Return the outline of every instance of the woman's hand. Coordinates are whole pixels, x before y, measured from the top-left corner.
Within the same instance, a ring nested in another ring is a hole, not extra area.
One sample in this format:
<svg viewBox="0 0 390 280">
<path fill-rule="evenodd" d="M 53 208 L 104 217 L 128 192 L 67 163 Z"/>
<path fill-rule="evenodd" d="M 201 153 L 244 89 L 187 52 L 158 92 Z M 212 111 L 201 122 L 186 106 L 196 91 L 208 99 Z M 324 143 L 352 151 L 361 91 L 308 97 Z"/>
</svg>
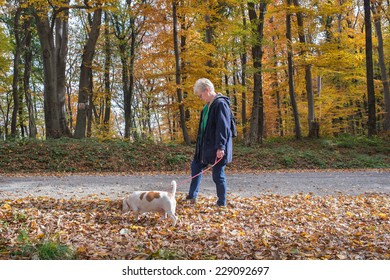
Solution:
<svg viewBox="0 0 390 280">
<path fill-rule="evenodd" d="M 216 157 L 217 155 L 217 159 L 219 159 L 223 157 L 225 153 L 224 150 L 218 149 L 217 152 Z"/>
</svg>

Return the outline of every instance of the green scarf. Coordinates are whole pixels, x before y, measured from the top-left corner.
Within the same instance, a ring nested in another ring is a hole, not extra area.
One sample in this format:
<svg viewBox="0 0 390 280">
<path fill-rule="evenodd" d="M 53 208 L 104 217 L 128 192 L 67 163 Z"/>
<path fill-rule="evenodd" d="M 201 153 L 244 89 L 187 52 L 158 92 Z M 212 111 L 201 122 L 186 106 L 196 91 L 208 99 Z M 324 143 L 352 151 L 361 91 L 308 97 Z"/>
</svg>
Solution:
<svg viewBox="0 0 390 280">
<path fill-rule="evenodd" d="M 202 137 L 203 137 L 206 125 L 208 120 L 209 110 L 209 104 L 206 104 L 202 112 L 202 118 L 201 129 L 201 133 Z"/>
</svg>

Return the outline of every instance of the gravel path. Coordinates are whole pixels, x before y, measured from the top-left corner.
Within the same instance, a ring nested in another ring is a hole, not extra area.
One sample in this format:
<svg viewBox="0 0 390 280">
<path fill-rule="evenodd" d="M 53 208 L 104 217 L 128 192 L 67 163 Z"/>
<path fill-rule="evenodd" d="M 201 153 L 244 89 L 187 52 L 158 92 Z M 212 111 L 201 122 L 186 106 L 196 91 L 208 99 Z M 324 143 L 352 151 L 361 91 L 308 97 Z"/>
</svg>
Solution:
<svg viewBox="0 0 390 280">
<path fill-rule="evenodd" d="M 287 195 L 311 192 L 316 195 L 336 195 L 340 193 L 351 195 L 356 195 L 364 193 L 390 193 L 390 170 L 368 170 L 364 171 L 313 171 L 291 172 L 270 172 L 238 174 L 227 174 L 228 186 L 228 192 L 232 195 L 236 195 L 245 197 L 258 196 L 265 193 L 271 193 Z M 180 184 L 180 182 L 187 179 L 187 175 L 165 175 L 157 174 L 155 175 L 75 175 L 55 176 L 30 176 L 16 177 L 0 176 L 0 199 L 14 199 L 29 196 L 47 196 L 57 198 L 81 198 L 93 195 L 101 197 L 114 199 L 124 197 L 127 193 L 137 190 L 162 190 L 170 186 L 170 181 L 174 179 L 178 182 L 178 192 L 188 192 L 188 183 Z M 200 194 L 207 196 L 215 196 L 215 186 L 212 181 L 210 171 L 203 176 Z"/>
</svg>

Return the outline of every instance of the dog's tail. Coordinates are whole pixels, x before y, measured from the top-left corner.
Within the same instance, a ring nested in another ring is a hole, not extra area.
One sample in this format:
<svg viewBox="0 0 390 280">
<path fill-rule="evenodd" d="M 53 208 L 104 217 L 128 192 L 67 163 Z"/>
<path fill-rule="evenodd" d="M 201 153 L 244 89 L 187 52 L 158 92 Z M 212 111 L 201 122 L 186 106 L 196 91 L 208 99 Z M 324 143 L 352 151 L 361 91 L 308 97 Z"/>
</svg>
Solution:
<svg viewBox="0 0 390 280">
<path fill-rule="evenodd" d="M 175 180 L 172 180 L 171 185 L 171 189 L 170 193 L 171 193 L 173 197 L 175 197 L 177 185 Z"/>
</svg>

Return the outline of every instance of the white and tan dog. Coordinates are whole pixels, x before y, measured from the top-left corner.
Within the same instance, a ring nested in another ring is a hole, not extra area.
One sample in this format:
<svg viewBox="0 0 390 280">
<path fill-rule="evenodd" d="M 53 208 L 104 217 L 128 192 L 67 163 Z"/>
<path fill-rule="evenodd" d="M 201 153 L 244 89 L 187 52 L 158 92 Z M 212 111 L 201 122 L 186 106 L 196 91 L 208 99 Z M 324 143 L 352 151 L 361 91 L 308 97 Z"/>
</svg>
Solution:
<svg viewBox="0 0 390 280">
<path fill-rule="evenodd" d="M 176 201 L 175 197 L 176 191 L 176 181 L 172 180 L 171 185 L 172 189 L 168 192 L 164 191 L 151 191 L 147 192 L 143 191 L 138 191 L 134 192 L 127 197 L 123 199 L 123 204 L 122 213 L 129 212 L 127 211 L 133 210 L 135 214 L 135 220 L 138 221 L 139 215 L 148 212 L 158 212 L 162 214 L 161 218 L 166 218 L 168 214 L 173 220 L 173 226 L 175 226 L 177 219 L 175 215 L 176 207 Z"/>
</svg>

